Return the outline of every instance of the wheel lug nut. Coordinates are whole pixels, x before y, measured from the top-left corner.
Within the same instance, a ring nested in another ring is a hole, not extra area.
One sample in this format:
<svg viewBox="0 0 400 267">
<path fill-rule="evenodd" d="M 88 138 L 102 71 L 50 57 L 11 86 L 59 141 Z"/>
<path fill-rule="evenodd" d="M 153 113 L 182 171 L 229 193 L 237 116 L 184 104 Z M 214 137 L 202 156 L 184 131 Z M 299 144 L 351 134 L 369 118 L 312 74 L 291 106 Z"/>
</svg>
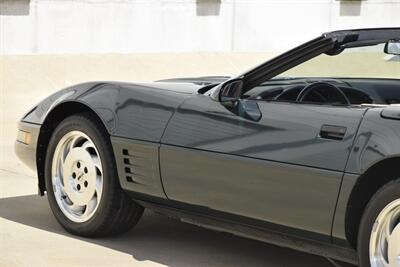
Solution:
<svg viewBox="0 0 400 267">
<path fill-rule="evenodd" d="M 81 187 L 78 183 L 77 188 L 79 192 L 81 188 Z"/>
<path fill-rule="evenodd" d="M 88 186 L 88 182 L 86 180 L 84 183 L 85 188 L 86 187 Z"/>
<path fill-rule="evenodd" d="M 73 179 L 77 178 L 76 177 L 76 173 L 74 171 L 72 174 Z"/>
<path fill-rule="evenodd" d="M 81 165 L 80 162 L 77 162 L 77 168 L 80 168 Z"/>
<path fill-rule="evenodd" d="M 88 173 L 88 170 L 86 166 L 84 169 L 85 174 L 86 173 Z"/>
</svg>

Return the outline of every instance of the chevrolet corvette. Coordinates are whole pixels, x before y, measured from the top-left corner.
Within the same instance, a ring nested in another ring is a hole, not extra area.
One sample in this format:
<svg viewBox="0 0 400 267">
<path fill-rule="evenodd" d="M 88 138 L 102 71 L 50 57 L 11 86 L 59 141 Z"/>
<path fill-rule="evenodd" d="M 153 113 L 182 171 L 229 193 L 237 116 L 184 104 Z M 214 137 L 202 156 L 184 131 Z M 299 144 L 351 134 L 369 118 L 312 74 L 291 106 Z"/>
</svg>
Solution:
<svg viewBox="0 0 400 267">
<path fill-rule="evenodd" d="M 170 79 L 148 83 L 104 82 L 90 82 L 71 86 L 55 93 L 34 106 L 19 122 L 15 150 L 20 159 L 37 173 L 39 195 L 46 195 L 55 218 L 67 231 L 80 236 L 95 237 L 119 234 L 127 231 L 137 223 L 145 208 L 193 224 L 311 253 L 365 267 L 400 266 L 400 28 L 377 28 L 328 32 L 235 77 L 209 77 Z"/>
</svg>

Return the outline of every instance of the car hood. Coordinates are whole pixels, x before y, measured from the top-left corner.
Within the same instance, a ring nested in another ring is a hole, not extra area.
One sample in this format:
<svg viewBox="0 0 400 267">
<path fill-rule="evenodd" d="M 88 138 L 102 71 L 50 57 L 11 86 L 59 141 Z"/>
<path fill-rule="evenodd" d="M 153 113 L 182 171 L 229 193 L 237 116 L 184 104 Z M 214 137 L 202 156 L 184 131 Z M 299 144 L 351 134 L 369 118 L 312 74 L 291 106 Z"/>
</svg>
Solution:
<svg viewBox="0 0 400 267">
<path fill-rule="evenodd" d="M 118 85 L 122 88 L 130 88 L 139 86 L 150 90 L 153 89 L 161 90 L 165 91 L 169 91 L 173 93 L 186 94 L 193 94 L 198 93 L 198 90 L 206 86 L 214 84 L 216 85 L 225 81 L 229 79 L 229 76 L 205 76 L 201 77 L 181 78 L 175 78 L 159 80 L 152 82 L 138 82 L 134 83 L 126 82 L 110 82 Z"/>
<path fill-rule="evenodd" d="M 181 83 L 190 83 L 201 86 L 206 86 L 212 84 L 218 84 L 227 80 L 231 77 L 227 76 L 203 76 L 201 77 L 183 78 L 179 78 L 165 79 L 156 81 L 156 82 Z"/>
</svg>

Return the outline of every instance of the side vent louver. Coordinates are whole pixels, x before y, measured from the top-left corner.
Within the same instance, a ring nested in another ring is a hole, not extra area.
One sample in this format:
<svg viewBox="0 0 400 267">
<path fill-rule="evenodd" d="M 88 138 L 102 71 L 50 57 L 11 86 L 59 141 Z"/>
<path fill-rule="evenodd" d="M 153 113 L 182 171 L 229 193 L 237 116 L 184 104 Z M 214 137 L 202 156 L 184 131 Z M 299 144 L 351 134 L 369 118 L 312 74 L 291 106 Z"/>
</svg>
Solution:
<svg viewBox="0 0 400 267">
<path fill-rule="evenodd" d="M 126 149 L 122 149 L 122 155 L 124 166 L 123 171 L 124 169 L 124 175 L 127 182 L 143 185 L 149 177 L 152 177 L 155 170 L 153 161 L 147 150 L 144 150 L 137 148 L 134 150 Z"/>
<path fill-rule="evenodd" d="M 156 196 L 164 196 L 163 190 L 160 177 L 159 154 L 159 144 L 139 141 L 117 137 L 111 137 L 118 172 L 118 176 L 121 186 L 124 190 Z"/>
<path fill-rule="evenodd" d="M 122 151 L 123 157 L 123 161 L 125 165 L 124 171 L 125 169 L 125 175 L 127 182 L 134 183 L 136 183 L 134 179 L 133 178 L 134 166 L 133 161 L 134 163 L 133 156 L 134 155 L 130 155 L 128 149 L 123 149 Z"/>
</svg>

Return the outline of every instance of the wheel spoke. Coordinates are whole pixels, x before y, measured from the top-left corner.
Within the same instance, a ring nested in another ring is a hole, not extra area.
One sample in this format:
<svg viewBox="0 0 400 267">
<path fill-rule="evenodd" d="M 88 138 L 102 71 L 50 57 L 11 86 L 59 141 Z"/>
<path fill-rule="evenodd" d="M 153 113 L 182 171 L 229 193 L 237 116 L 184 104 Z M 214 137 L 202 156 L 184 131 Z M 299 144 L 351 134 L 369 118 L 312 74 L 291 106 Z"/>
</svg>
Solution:
<svg viewBox="0 0 400 267">
<path fill-rule="evenodd" d="M 72 204 L 70 207 L 71 211 L 75 212 L 76 213 L 82 213 L 82 212 L 85 208 L 85 206 L 75 205 L 77 204 Z"/>
<path fill-rule="evenodd" d="M 81 136 L 74 136 L 70 142 L 69 144 L 68 151 L 68 152 L 70 151 L 75 147 L 78 140 L 81 139 Z"/>
<path fill-rule="evenodd" d="M 99 175 L 97 175 L 96 178 L 96 186 L 95 190 L 98 196 L 101 196 L 102 192 L 102 177 Z"/>
<path fill-rule="evenodd" d="M 102 169 L 101 162 L 98 156 L 94 155 L 92 155 L 93 163 L 97 170 L 102 174 Z"/>
<path fill-rule="evenodd" d="M 387 237 L 389 237 L 393 234 L 392 233 L 398 222 L 399 216 L 399 208 L 396 208 L 389 217 L 388 219 L 388 223 L 386 231 L 387 231 Z"/>
<path fill-rule="evenodd" d="M 84 142 L 81 147 L 86 150 L 88 150 L 88 148 L 92 148 L 95 149 L 94 145 L 88 140 Z"/>
<path fill-rule="evenodd" d="M 60 160 L 60 164 L 59 162 L 60 166 L 60 171 L 63 172 L 64 170 L 64 160 L 66 159 L 62 158 Z"/>
<path fill-rule="evenodd" d="M 400 223 L 398 223 L 393 230 L 388 242 L 388 250 L 389 266 L 394 267 L 394 266 L 398 267 L 400 263 Z"/>
<path fill-rule="evenodd" d="M 86 206 L 85 211 L 83 215 L 85 216 L 86 215 L 90 215 L 88 214 L 92 213 L 95 208 L 97 204 L 97 199 L 98 199 L 96 194 L 94 194 L 92 198 Z"/>
<path fill-rule="evenodd" d="M 53 184 L 55 191 L 54 189 L 54 193 L 56 193 L 56 195 L 60 198 L 66 195 L 64 187 L 61 182 L 61 178 L 58 176 L 56 177 L 54 177 Z"/>
<path fill-rule="evenodd" d="M 392 233 L 393 227 L 392 217 L 395 215 L 391 214 L 385 223 L 386 224 L 385 227 L 384 236 L 383 234 L 384 239 L 388 242 L 389 239 Z"/>
</svg>

